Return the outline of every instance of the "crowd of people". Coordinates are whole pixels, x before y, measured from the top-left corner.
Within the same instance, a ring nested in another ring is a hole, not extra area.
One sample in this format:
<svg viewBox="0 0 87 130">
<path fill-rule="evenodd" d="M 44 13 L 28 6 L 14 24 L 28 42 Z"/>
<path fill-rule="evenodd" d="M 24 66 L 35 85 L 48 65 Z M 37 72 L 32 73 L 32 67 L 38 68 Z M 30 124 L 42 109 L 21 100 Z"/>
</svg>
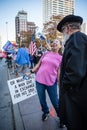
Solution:
<svg viewBox="0 0 87 130">
<path fill-rule="evenodd" d="M 44 54 L 40 47 L 39 49 L 38 47 L 38 52 L 35 56 L 30 55 L 24 45 L 18 49 L 15 59 L 15 63 L 19 66 L 19 70 L 24 71 L 23 74 L 25 73 L 28 77 L 30 74 L 35 73 L 36 83 L 36 87 L 38 96 L 42 110 L 43 114 L 42 115 L 42 119 L 43 121 L 47 120 L 47 119 L 49 115 L 49 109 L 46 100 L 46 90 L 50 98 L 52 104 L 60 120 L 59 128 L 63 128 L 65 125 L 67 128 L 67 130 L 85 130 L 86 126 L 87 118 L 87 56 L 86 52 L 87 48 L 87 36 L 83 33 L 81 31 L 81 25 L 83 22 L 83 18 L 79 16 L 73 15 L 70 15 L 66 16 L 59 22 L 57 26 L 57 30 L 63 34 L 64 41 L 63 42 L 64 47 L 62 51 L 62 47 L 61 43 L 59 39 L 54 39 L 51 45 L 46 45 L 46 50 Z M 23 70 L 30 66 L 30 72 L 28 73 Z M 59 94 L 58 91 L 58 87 L 59 89 Z"/>
<path fill-rule="evenodd" d="M 18 73 L 24 74 L 25 73 L 27 68 L 31 69 L 36 65 L 43 54 L 45 49 L 46 52 L 46 48 L 44 49 L 40 47 L 38 47 L 35 53 L 33 54 L 35 55 L 33 55 L 29 53 L 29 49 L 27 48 L 26 47 L 23 43 L 20 47 L 17 45 L 14 46 L 14 50 L 11 54 L 11 52 L 6 52 L 6 60 L 8 68 L 14 68 L 14 71 Z"/>
</svg>

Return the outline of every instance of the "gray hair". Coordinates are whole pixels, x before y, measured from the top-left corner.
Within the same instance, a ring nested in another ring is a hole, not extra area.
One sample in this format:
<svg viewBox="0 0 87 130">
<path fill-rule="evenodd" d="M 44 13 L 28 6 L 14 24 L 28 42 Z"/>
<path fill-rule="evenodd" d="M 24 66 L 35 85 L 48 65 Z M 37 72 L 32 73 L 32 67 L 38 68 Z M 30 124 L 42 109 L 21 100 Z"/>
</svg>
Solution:
<svg viewBox="0 0 87 130">
<path fill-rule="evenodd" d="M 75 22 L 67 24 L 73 29 L 81 29 L 81 25 L 82 24 Z"/>
<path fill-rule="evenodd" d="M 72 30 L 73 29 L 81 29 L 81 24 L 76 22 L 71 22 L 73 23 L 66 23 L 62 28 L 62 32 L 64 30 L 66 26 L 70 26 Z"/>
</svg>

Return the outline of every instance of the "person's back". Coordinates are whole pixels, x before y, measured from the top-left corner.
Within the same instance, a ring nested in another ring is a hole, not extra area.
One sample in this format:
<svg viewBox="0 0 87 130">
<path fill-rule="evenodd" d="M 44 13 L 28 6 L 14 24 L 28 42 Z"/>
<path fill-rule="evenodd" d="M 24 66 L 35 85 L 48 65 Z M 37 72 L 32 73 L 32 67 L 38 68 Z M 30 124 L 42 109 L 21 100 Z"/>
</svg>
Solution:
<svg viewBox="0 0 87 130">
<path fill-rule="evenodd" d="M 22 47 L 22 48 L 19 49 L 17 53 L 16 62 L 17 64 L 22 65 L 29 65 L 29 55 L 26 49 Z"/>
<path fill-rule="evenodd" d="M 17 66 L 17 72 L 19 73 L 23 73 L 24 74 L 26 72 L 27 68 L 28 67 L 30 62 L 29 55 L 27 50 L 23 45 L 20 49 L 19 47 L 17 54 L 15 62 L 16 62 Z"/>
<path fill-rule="evenodd" d="M 8 52 L 7 53 L 7 58 L 6 59 L 8 60 L 6 60 L 8 67 L 8 68 L 12 68 L 12 54 Z"/>
</svg>

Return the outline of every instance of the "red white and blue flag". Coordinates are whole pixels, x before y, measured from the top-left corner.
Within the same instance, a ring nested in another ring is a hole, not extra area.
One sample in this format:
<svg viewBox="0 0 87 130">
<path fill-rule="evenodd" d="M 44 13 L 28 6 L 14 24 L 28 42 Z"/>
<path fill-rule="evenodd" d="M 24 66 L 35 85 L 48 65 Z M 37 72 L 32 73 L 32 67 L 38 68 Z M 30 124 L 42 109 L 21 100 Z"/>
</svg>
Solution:
<svg viewBox="0 0 87 130">
<path fill-rule="evenodd" d="M 37 49 L 35 41 L 34 43 L 32 40 L 29 46 L 29 54 L 34 55 L 35 54 Z"/>
</svg>

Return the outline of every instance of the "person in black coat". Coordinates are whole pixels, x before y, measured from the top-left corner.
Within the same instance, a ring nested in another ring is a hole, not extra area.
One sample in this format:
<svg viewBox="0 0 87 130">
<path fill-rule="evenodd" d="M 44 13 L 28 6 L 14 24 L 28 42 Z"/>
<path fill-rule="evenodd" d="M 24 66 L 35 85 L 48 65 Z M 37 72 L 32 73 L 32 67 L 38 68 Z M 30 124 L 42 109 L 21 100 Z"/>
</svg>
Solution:
<svg viewBox="0 0 87 130">
<path fill-rule="evenodd" d="M 57 28 L 57 30 L 63 33 L 64 41 L 65 45 L 61 67 L 60 78 L 60 88 L 59 95 L 60 93 L 59 100 L 59 113 L 60 121 L 66 125 L 67 129 L 68 130 L 83 130 L 87 129 L 86 127 L 87 121 L 87 36 L 79 30 L 81 30 L 81 25 L 83 21 L 83 18 L 79 16 L 71 15 L 69 15 L 65 17 L 58 23 Z"/>
<path fill-rule="evenodd" d="M 12 54 L 9 52 L 7 52 L 7 55 L 6 60 L 8 68 L 12 68 Z"/>
</svg>

